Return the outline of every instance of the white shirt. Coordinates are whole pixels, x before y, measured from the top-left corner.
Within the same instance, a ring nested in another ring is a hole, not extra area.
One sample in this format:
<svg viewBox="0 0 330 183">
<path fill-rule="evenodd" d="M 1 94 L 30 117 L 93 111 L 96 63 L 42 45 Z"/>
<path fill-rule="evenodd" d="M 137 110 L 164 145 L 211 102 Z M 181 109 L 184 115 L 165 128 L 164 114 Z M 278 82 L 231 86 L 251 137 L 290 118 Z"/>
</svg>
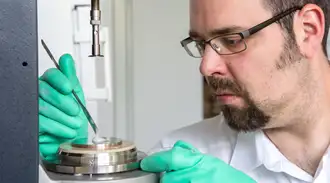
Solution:
<svg viewBox="0 0 330 183">
<path fill-rule="evenodd" d="M 244 172 L 258 182 L 263 183 L 330 183 L 330 160 L 329 153 L 325 153 L 314 178 L 313 177 L 285 158 L 270 140 L 266 137 L 262 131 L 243 133 L 236 132 L 229 128 L 223 116 L 219 114 L 219 116 L 199 122 L 190 126 L 177 130 L 171 133 L 162 140 L 152 149 L 151 153 L 169 149 L 173 146 L 176 141 L 182 140 L 191 144 L 202 152 L 217 157 L 235 168 Z"/>
</svg>

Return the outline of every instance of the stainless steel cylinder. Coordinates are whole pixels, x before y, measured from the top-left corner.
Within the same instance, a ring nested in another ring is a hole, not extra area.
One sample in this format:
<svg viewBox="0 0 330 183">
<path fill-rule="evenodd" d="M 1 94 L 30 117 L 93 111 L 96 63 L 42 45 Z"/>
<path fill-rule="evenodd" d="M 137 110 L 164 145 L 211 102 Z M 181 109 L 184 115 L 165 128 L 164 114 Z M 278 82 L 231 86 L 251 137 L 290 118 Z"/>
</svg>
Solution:
<svg viewBox="0 0 330 183">
<path fill-rule="evenodd" d="M 51 172 L 47 172 L 48 177 L 55 183 L 159 183 L 159 175 L 157 174 L 145 172 L 139 170 L 135 170 L 135 171 L 113 174 L 105 175 L 89 176 L 85 175 L 81 176 L 75 176 L 63 174 L 56 174 Z"/>
<path fill-rule="evenodd" d="M 93 58 L 95 56 L 102 56 L 101 54 L 100 37 L 100 30 L 99 25 L 92 25 L 92 33 L 93 31 L 92 38 L 92 54 Z"/>
<path fill-rule="evenodd" d="M 95 9 L 98 10 L 100 9 L 100 4 L 99 0 L 91 0 L 91 7 L 93 11 Z"/>
<path fill-rule="evenodd" d="M 53 158 L 52 160 L 43 160 L 43 164 L 46 169 L 53 172 L 70 174 L 77 175 L 83 174 L 84 175 L 88 175 L 105 174 L 122 172 L 135 170 L 139 168 L 140 160 L 146 156 L 146 154 L 137 150 L 134 144 L 130 142 L 117 139 L 113 138 L 113 139 L 108 141 L 104 143 L 99 143 L 95 144 L 91 143 L 87 143 L 88 139 L 78 139 L 72 142 L 65 143 L 60 145 L 58 152 Z"/>
<path fill-rule="evenodd" d="M 61 144 L 58 153 L 50 160 L 42 159 L 42 166 L 49 178 L 56 183 L 79 183 L 83 182 L 94 183 L 157 183 L 159 182 L 158 174 L 144 172 L 140 170 L 140 162 L 146 155 L 145 153 L 138 151 L 133 143 L 131 142 L 115 138 L 110 138 L 102 143 L 91 143 L 89 139 L 77 139 L 73 141 Z"/>
<path fill-rule="evenodd" d="M 102 57 L 101 53 L 100 38 L 100 33 L 101 15 L 100 4 L 99 0 L 91 0 L 90 20 L 90 22 L 91 26 L 92 24 L 92 55 L 90 56 L 94 57 L 98 56 Z"/>
</svg>

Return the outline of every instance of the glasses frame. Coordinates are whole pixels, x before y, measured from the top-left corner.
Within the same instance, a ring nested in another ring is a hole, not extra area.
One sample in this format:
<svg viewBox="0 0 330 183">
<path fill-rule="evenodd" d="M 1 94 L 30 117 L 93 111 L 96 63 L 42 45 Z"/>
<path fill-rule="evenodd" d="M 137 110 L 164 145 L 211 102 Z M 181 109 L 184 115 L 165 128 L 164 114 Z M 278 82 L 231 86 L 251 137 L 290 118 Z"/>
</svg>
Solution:
<svg viewBox="0 0 330 183">
<path fill-rule="evenodd" d="M 210 43 L 211 41 L 220 37 L 234 35 L 239 35 L 241 38 L 243 40 L 256 33 L 270 25 L 278 21 L 284 17 L 298 10 L 300 10 L 304 7 L 302 6 L 296 6 L 294 7 L 287 9 L 289 10 L 284 11 L 273 17 L 248 29 L 241 32 L 235 33 L 230 33 L 222 35 L 219 35 L 209 39 L 210 40 L 205 41 L 201 41 L 201 43 L 205 45 L 208 44 L 212 47 L 212 49 L 218 53 L 220 55 L 231 55 L 243 52 L 244 51 L 247 49 L 247 45 L 244 41 L 245 47 L 246 48 L 242 50 L 237 52 L 226 54 L 220 54 Z M 184 47 L 184 48 L 189 55 L 196 58 L 201 58 L 204 56 L 197 57 L 192 54 L 187 46 L 190 43 L 194 41 L 191 37 L 188 37 L 180 42 L 181 46 Z"/>
</svg>

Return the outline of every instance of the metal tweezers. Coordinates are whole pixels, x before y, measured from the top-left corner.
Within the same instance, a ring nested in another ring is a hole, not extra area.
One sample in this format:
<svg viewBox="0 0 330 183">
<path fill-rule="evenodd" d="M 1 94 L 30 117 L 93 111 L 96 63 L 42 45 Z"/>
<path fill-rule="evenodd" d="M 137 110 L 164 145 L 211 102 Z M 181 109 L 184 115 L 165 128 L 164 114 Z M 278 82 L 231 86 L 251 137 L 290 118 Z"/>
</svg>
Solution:
<svg viewBox="0 0 330 183">
<path fill-rule="evenodd" d="M 98 130 L 98 129 L 93 119 L 88 111 L 84 105 L 81 101 L 78 96 L 74 90 L 72 90 L 72 93 L 77 101 L 81 107 L 91 126 L 95 134 L 97 134 Z M 54 57 L 47 46 L 45 42 L 41 39 L 41 42 L 43 47 L 47 53 L 50 58 L 53 62 L 57 68 L 58 69 L 61 71 L 59 66 Z"/>
</svg>

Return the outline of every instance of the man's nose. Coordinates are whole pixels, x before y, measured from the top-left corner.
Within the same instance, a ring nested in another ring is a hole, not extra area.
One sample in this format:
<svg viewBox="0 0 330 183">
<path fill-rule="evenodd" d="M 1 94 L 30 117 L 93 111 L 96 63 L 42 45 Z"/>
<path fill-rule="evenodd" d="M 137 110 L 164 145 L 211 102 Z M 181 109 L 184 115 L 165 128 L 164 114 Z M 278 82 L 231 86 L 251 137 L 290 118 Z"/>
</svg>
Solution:
<svg viewBox="0 0 330 183">
<path fill-rule="evenodd" d="M 209 46 L 208 45 L 205 49 L 205 50 L 200 66 L 200 71 L 202 75 L 207 76 L 222 75 L 227 75 L 228 71 L 228 69 L 225 61 L 223 57 L 221 56 Z"/>
</svg>

